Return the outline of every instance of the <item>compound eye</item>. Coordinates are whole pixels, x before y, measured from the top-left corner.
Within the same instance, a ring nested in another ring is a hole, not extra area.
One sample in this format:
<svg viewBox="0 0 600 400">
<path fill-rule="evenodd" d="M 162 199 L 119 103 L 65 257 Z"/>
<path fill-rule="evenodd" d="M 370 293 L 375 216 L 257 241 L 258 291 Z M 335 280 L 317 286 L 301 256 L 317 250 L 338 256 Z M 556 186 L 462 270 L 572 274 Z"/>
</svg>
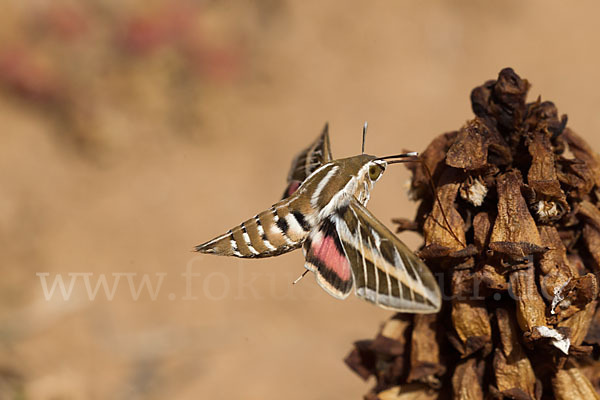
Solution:
<svg viewBox="0 0 600 400">
<path fill-rule="evenodd" d="M 382 172 L 382 169 L 379 167 L 375 165 L 372 165 L 369 169 L 369 179 L 370 177 L 371 181 L 375 181 L 378 180 Z"/>
</svg>

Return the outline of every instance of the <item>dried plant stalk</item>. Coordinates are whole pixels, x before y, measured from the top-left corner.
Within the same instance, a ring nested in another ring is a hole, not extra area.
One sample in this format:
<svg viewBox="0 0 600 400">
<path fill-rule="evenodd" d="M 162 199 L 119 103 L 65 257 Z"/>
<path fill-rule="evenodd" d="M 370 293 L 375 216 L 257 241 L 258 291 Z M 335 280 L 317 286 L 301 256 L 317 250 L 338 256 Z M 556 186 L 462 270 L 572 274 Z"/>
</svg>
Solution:
<svg viewBox="0 0 600 400">
<path fill-rule="evenodd" d="M 397 315 L 387 322 L 375 340 L 358 342 L 346 362 L 364 378 L 374 375 L 378 382 L 365 399 L 502 399 L 596 399 L 600 390 L 600 316 L 597 275 L 600 271 L 600 159 L 583 139 L 566 127 L 567 116 L 559 117 L 554 103 L 546 101 L 525 102 L 530 84 L 508 68 L 501 71 L 498 77 L 474 89 L 470 96 L 475 117 L 458 130 L 438 136 L 421 154 L 422 162 L 432 171 L 439 204 L 431 192 L 427 173 L 422 164 L 407 165 L 413 173 L 411 192 L 420 204 L 414 221 L 399 219 L 399 231 L 408 229 L 419 232 L 424 237 L 424 245 L 418 253 L 449 290 L 442 288 L 446 296 L 441 313 L 431 316 Z"/>
</svg>

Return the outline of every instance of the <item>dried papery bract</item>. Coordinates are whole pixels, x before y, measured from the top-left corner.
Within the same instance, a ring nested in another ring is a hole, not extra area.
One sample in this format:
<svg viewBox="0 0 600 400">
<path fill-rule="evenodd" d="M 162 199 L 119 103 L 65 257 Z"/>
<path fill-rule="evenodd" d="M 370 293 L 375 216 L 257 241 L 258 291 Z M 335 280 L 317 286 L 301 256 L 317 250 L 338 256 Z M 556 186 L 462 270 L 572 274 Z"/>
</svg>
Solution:
<svg viewBox="0 0 600 400">
<path fill-rule="evenodd" d="M 496 310 L 496 316 L 500 340 L 500 344 L 495 350 L 493 361 L 493 366 L 497 388 L 503 395 L 517 395 L 523 398 L 535 398 L 536 386 L 536 378 L 531 363 L 519 342 L 519 333 L 509 312 L 501 307 Z"/>
<path fill-rule="evenodd" d="M 552 380 L 552 384 L 554 395 L 557 400 L 587 399 L 591 400 L 600 398 L 598 394 L 598 388 L 594 388 L 589 381 L 579 369 L 573 366 L 568 367 L 558 371 Z"/>
<path fill-rule="evenodd" d="M 440 383 L 439 376 L 443 375 L 445 371 L 445 367 L 441 364 L 439 342 L 436 321 L 437 317 L 434 313 L 427 315 L 416 315 L 414 318 L 413 330 L 411 338 L 410 359 L 410 369 L 407 381 L 412 382 L 416 381 L 426 383 L 433 387 L 440 387 Z"/>
<path fill-rule="evenodd" d="M 479 361 L 474 358 L 469 358 L 457 365 L 452 377 L 452 388 L 456 399 L 461 400 L 483 400 L 482 377 L 484 372 L 483 367 L 483 362 Z"/>
<path fill-rule="evenodd" d="M 483 351 L 489 354 L 492 333 L 489 314 L 485 306 L 485 301 L 483 297 L 475 296 L 477 290 L 473 286 L 476 282 L 470 269 L 459 269 L 454 271 L 452 278 L 452 313 L 451 311 L 452 322 L 460 341 L 455 345 L 460 352 L 462 357 L 466 357 L 482 348 L 489 347 Z"/>
<path fill-rule="evenodd" d="M 475 117 L 458 130 L 437 136 L 421 155 L 422 162 L 407 165 L 414 175 L 411 184 L 412 197 L 420 202 L 415 220 L 400 219 L 399 230 L 415 230 L 424 237 L 424 245 L 418 252 L 443 285 L 444 303 L 438 315 L 397 315 L 387 322 L 375 340 L 358 342 L 347 363 L 364 378 L 374 375 L 377 383 L 366 399 L 567 399 L 572 400 L 600 398 L 600 313 L 598 297 L 598 276 L 600 269 L 600 159 L 585 141 L 567 127 L 567 116 L 560 116 L 554 103 L 538 98 L 529 104 L 525 100 L 530 84 L 509 68 L 501 71 L 497 79 L 488 81 L 471 92 L 471 101 Z M 436 195 L 432 194 L 424 163 L 432 173 Z"/>
</svg>

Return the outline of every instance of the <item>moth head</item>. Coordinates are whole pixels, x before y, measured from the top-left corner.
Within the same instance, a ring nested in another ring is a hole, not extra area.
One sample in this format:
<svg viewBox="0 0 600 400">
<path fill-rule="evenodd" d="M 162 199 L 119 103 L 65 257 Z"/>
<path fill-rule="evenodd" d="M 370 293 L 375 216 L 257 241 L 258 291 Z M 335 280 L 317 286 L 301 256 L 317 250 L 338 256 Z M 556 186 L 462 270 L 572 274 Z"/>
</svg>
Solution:
<svg viewBox="0 0 600 400">
<path fill-rule="evenodd" d="M 359 174 L 359 178 L 363 178 L 363 180 L 373 183 L 379 180 L 389 163 L 390 164 L 412 161 L 419 155 L 415 152 L 405 153 L 391 156 L 379 157 L 372 156 L 363 154 L 364 155 L 359 156 L 364 164 L 361 170 L 364 173 L 364 178 Z"/>
<path fill-rule="evenodd" d="M 392 156 L 378 157 L 366 154 L 363 154 L 353 157 L 347 159 L 341 160 L 347 172 L 349 172 L 354 175 L 359 183 L 365 183 L 372 187 L 374 183 L 378 181 L 385 171 L 388 165 L 401 162 L 413 161 L 417 155 L 417 153 L 406 153 Z"/>
<path fill-rule="evenodd" d="M 376 156 L 365 154 L 360 155 L 341 160 L 342 168 L 344 168 L 346 172 L 355 177 L 359 182 L 374 183 L 380 179 L 387 166 L 387 161 L 378 159 Z"/>
<path fill-rule="evenodd" d="M 365 154 L 357 156 L 352 160 L 356 162 L 356 171 L 353 175 L 354 182 L 352 194 L 365 206 L 368 201 L 370 196 L 370 192 L 374 185 L 382 176 L 387 166 L 387 162 L 385 160 L 381 160 L 374 156 Z"/>
</svg>

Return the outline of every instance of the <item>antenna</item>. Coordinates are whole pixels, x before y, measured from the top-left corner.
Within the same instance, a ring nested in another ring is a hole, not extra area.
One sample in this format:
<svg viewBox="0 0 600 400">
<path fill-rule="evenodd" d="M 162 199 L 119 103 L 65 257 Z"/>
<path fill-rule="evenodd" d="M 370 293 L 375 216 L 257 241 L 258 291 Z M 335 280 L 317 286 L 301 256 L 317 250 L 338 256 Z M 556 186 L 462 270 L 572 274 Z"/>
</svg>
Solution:
<svg viewBox="0 0 600 400">
<path fill-rule="evenodd" d="M 364 154 L 365 146 L 365 141 L 368 124 L 366 120 L 363 127 L 362 142 L 362 150 L 361 154 Z"/>
</svg>

